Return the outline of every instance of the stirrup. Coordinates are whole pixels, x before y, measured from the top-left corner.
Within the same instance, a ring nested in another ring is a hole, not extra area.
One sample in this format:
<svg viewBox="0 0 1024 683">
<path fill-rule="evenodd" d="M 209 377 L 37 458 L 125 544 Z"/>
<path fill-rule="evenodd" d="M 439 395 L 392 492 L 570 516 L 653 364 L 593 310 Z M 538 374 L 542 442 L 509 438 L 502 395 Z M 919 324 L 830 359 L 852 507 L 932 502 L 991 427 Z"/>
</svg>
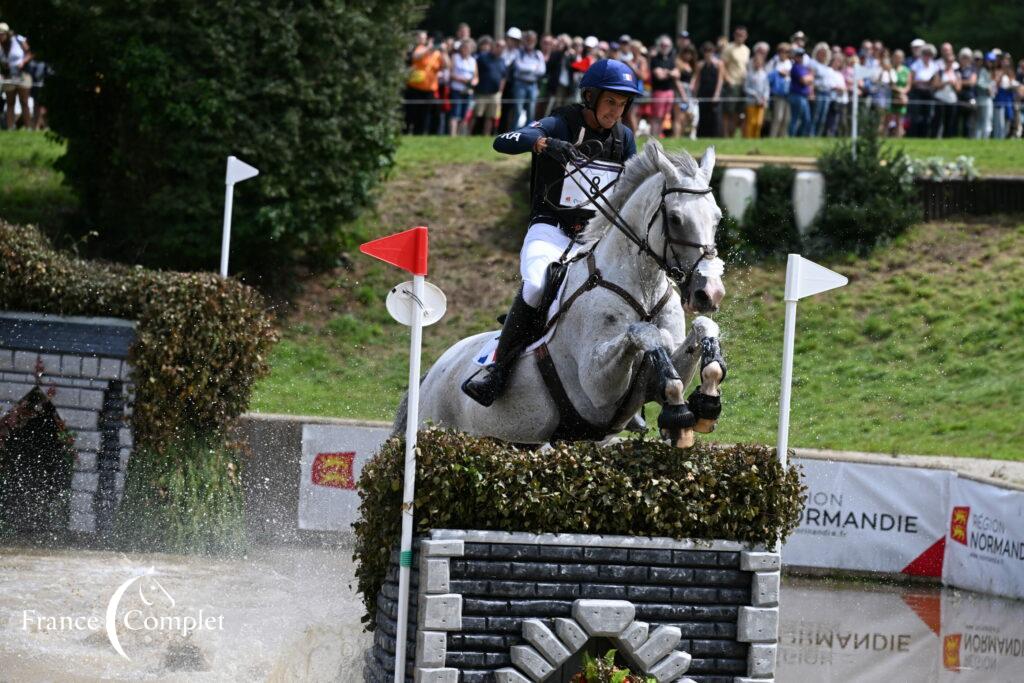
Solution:
<svg viewBox="0 0 1024 683">
<path fill-rule="evenodd" d="M 503 376 L 503 372 L 495 366 L 491 365 L 480 369 L 462 383 L 461 389 L 465 394 L 484 407 L 490 407 L 503 392 L 505 387 L 507 378 Z M 478 377 L 481 372 L 485 373 L 483 377 Z"/>
</svg>

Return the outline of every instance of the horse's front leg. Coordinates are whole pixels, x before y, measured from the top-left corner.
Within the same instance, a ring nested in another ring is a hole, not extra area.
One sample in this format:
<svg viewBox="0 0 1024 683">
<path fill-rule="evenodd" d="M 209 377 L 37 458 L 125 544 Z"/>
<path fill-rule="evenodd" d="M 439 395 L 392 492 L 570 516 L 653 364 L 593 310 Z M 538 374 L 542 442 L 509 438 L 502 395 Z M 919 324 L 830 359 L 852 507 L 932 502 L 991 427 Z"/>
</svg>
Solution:
<svg viewBox="0 0 1024 683">
<path fill-rule="evenodd" d="M 579 364 L 579 380 L 584 390 L 593 405 L 606 405 L 623 397 L 629 389 L 636 373 L 643 371 L 641 366 L 646 363 L 653 369 L 663 407 L 658 423 L 660 428 L 668 433 L 670 439 L 676 446 L 684 448 L 692 446 L 695 418 L 685 399 L 685 384 L 677 372 L 664 345 L 661 331 L 654 324 L 639 322 L 631 324 L 623 334 L 596 346 L 588 361 Z"/>
<path fill-rule="evenodd" d="M 727 369 L 719 341 L 720 333 L 719 325 L 709 318 L 702 316 L 695 319 L 686 338 L 673 354 L 672 361 L 684 383 L 688 384 L 700 365 L 700 384 L 691 395 L 688 402 L 690 408 L 696 416 L 695 431 L 708 434 L 713 431 L 721 412 L 720 385 L 725 378 Z"/>
</svg>

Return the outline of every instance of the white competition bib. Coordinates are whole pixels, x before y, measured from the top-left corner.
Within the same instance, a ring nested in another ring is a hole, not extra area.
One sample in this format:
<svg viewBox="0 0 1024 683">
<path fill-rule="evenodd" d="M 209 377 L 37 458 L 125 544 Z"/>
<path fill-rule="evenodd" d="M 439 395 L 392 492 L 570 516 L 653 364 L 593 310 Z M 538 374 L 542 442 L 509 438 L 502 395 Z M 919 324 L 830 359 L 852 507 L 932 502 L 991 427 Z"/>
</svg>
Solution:
<svg viewBox="0 0 1024 683">
<path fill-rule="evenodd" d="M 595 189 L 604 191 L 617 181 L 623 170 L 623 165 L 609 161 L 593 161 L 579 170 L 571 164 L 566 164 L 566 171 L 567 175 L 562 184 L 560 205 L 564 207 L 572 208 L 593 205 L 590 197 L 594 195 Z"/>
</svg>

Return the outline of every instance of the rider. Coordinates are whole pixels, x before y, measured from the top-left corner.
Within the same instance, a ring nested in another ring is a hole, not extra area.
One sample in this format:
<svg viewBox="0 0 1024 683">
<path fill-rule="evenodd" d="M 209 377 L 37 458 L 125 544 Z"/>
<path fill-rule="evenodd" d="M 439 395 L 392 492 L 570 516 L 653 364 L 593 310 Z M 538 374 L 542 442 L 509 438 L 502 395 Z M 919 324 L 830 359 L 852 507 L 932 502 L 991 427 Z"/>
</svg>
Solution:
<svg viewBox="0 0 1024 683">
<path fill-rule="evenodd" d="M 528 342 L 539 333 L 546 319 L 546 312 L 541 305 L 548 266 L 568 252 L 576 237 L 595 213 L 592 209 L 583 208 L 590 200 L 580 185 L 590 185 L 576 172 L 573 179 L 566 175 L 576 169 L 569 161 L 577 144 L 590 161 L 582 171 L 603 190 L 617 179 L 623 163 L 637 152 L 633 132 L 620 122 L 635 96 L 644 94 L 634 72 L 625 63 L 612 59 L 602 59 L 591 65 L 580 82 L 582 102 L 554 110 L 551 114 L 520 129 L 498 136 L 493 143 L 495 150 L 509 155 L 532 151 L 530 225 L 520 255 L 520 269 L 523 285 L 505 319 L 493 363 L 465 381 L 461 387 L 465 393 L 484 406 L 490 406 L 503 391 L 517 358 Z"/>
</svg>

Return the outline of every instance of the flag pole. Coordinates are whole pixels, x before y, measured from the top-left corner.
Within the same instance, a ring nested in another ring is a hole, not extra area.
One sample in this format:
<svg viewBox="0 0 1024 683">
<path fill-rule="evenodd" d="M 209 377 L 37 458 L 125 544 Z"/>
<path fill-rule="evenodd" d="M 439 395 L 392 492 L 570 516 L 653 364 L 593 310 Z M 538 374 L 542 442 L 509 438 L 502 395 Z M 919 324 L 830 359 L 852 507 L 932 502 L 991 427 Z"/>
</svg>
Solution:
<svg viewBox="0 0 1024 683">
<path fill-rule="evenodd" d="M 413 294 L 410 301 L 412 322 L 411 329 L 409 380 L 405 442 L 405 459 L 399 577 L 399 587 L 394 682 L 403 683 L 405 666 L 410 576 L 412 561 L 413 508 L 415 489 L 416 461 L 416 444 L 417 434 L 423 311 L 424 275 L 413 275 Z"/>
</svg>

